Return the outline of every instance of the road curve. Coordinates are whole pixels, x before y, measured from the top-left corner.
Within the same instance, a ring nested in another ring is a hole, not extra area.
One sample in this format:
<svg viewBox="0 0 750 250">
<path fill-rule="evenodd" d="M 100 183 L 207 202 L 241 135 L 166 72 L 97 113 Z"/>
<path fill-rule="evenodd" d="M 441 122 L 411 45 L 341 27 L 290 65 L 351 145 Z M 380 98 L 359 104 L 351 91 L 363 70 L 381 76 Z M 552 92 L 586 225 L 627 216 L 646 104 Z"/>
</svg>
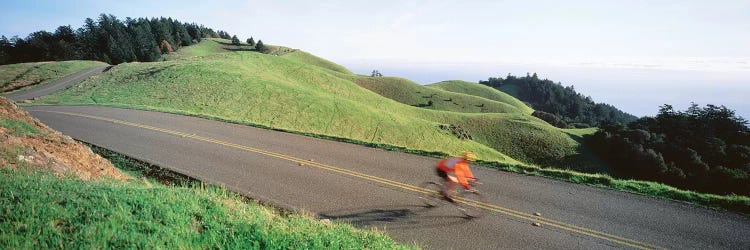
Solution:
<svg viewBox="0 0 750 250">
<path fill-rule="evenodd" d="M 344 221 L 366 228 L 375 227 L 385 230 L 396 240 L 406 243 L 414 242 L 431 249 L 456 249 L 463 248 L 486 249 L 640 249 L 666 248 L 687 249 L 750 249 L 750 218 L 735 213 L 710 210 L 686 204 L 537 177 L 526 176 L 474 166 L 474 173 L 486 183 L 479 188 L 486 195 L 487 203 L 480 205 L 488 210 L 484 218 L 472 220 L 463 219 L 458 211 L 449 206 L 428 209 L 421 206 L 412 185 L 436 178 L 432 168 L 436 159 L 285 133 L 173 114 L 102 107 L 80 106 L 31 106 L 26 108 L 30 113 L 51 127 L 75 138 L 108 148 L 205 181 L 224 185 L 234 191 L 287 208 L 309 211 L 322 218 Z M 541 222 L 541 227 L 532 226 L 532 222 Z M 542 216 L 531 215 L 537 212 Z"/>
<path fill-rule="evenodd" d="M 80 71 L 66 76 L 60 79 L 50 83 L 39 86 L 32 86 L 25 89 L 8 94 L 6 97 L 16 102 L 24 100 L 31 99 L 52 93 L 78 83 L 83 80 L 91 76 L 102 72 L 112 67 L 113 66 L 108 65 L 106 66 L 102 66 Z"/>
</svg>

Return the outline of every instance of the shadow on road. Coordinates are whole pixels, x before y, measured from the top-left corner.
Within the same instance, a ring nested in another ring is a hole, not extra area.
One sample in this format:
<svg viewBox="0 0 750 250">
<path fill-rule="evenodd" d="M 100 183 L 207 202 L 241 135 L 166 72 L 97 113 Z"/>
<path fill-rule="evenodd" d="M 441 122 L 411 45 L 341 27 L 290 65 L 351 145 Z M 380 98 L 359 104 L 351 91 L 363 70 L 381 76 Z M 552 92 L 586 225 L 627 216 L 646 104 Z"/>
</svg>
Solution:
<svg viewBox="0 0 750 250">
<path fill-rule="evenodd" d="M 370 227 L 387 228 L 390 230 L 409 229 L 416 228 L 445 227 L 472 222 L 460 214 L 451 206 L 429 208 L 424 206 L 410 205 L 404 205 L 402 206 L 353 208 L 349 208 L 319 213 L 318 216 L 323 219 L 328 219 L 351 224 L 358 227 Z"/>
</svg>

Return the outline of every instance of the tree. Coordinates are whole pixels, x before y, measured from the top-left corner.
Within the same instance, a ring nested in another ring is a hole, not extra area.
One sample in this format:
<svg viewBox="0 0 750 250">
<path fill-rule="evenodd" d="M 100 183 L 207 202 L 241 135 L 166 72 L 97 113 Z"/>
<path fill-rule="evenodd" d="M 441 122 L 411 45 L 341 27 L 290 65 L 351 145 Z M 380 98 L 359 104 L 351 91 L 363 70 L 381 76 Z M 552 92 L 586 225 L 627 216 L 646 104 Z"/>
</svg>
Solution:
<svg viewBox="0 0 750 250">
<path fill-rule="evenodd" d="M 255 46 L 255 42 L 253 38 L 253 37 L 249 38 L 248 38 L 246 42 L 251 46 Z"/>
<path fill-rule="evenodd" d="M 373 70 L 371 74 L 371 77 L 382 77 L 383 75 L 377 70 Z"/>
<path fill-rule="evenodd" d="M 263 51 L 265 50 L 265 46 L 262 41 L 263 40 L 259 40 L 256 45 L 255 48 L 258 51 Z"/>
<path fill-rule="evenodd" d="M 694 103 L 685 111 L 677 111 L 670 105 L 659 106 L 659 112 L 656 117 L 645 117 L 630 123 L 626 126 L 603 124 L 595 134 L 586 137 L 587 143 L 599 156 L 610 164 L 615 174 L 623 177 L 659 181 L 679 187 L 706 192 L 722 194 L 735 193 L 745 195 L 750 194 L 750 130 L 747 126 L 747 121 L 735 115 L 734 111 L 723 106 L 707 105 L 703 109 Z"/>
<path fill-rule="evenodd" d="M 219 38 L 226 39 L 231 39 L 231 37 L 226 31 L 220 30 L 217 32 L 217 36 L 218 34 Z"/>
<path fill-rule="evenodd" d="M 239 39 L 238 39 L 236 35 L 234 35 L 233 37 L 232 35 L 231 41 L 233 45 L 235 45 L 239 46 L 241 44 Z"/>
<path fill-rule="evenodd" d="M 170 52 L 197 42 L 203 37 L 217 37 L 218 35 L 214 30 L 201 25 L 182 23 L 171 18 L 142 18 L 136 19 L 126 18 L 124 22 L 112 15 L 102 14 L 96 19 L 86 18 L 83 26 L 74 31 L 70 26 L 59 26 L 54 32 L 42 31 L 34 32 L 23 38 L 16 36 L 10 39 L 0 35 L 0 64 L 58 60 L 96 60 L 115 64 L 123 62 L 140 61 L 155 61 L 160 59 L 160 54 Z M 222 31 L 222 35 L 229 35 Z"/>
<path fill-rule="evenodd" d="M 564 87 L 560 84 L 547 79 L 541 80 L 536 73 L 532 74 L 528 73 L 525 77 L 516 77 L 509 74 L 504 80 L 501 76 L 497 78 L 491 77 L 486 81 L 481 81 L 478 83 L 504 91 L 510 89 L 516 89 L 509 94 L 527 103 L 536 110 L 540 111 L 560 117 L 562 122 L 554 122 L 554 124 L 562 125 L 567 124 L 576 127 L 583 127 L 596 126 L 606 121 L 611 121 L 623 123 L 628 123 L 638 118 L 621 111 L 611 105 L 600 103 L 595 103 L 590 97 L 584 96 L 577 92 L 573 86 Z M 554 117 L 544 115 L 548 118 Z"/>
<path fill-rule="evenodd" d="M 159 44 L 161 49 L 161 53 L 165 54 L 170 52 L 170 48 L 173 49 L 176 47 L 172 46 L 176 44 L 171 31 L 171 23 L 167 19 L 163 17 L 159 19 L 153 18 L 150 21 L 151 26 L 151 30 L 155 38 L 157 44 Z"/>
<path fill-rule="evenodd" d="M 132 25 L 134 43 L 135 45 L 135 52 L 137 57 L 139 61 L 146 61 L 144 62 L 157 61 L 160 57 L 159 49 L 148 24 L 146 21 L 140 23 Z"/>
<path fill-rule="evenodd" d="M 9 63 L 11 59 L 10 56 L 9 52 L 13 49 L 12 45 L 8 39 L 7 39 L 4 35 L 0 37 L 0 65 L 4 64 Z"/>
<path fill-rule="evenodd" d="M 192 24 L 185 24 L 187 32 L 194 42 L 199 42 L 202 40 L 203 36 L 202 27 L 200 27 L 196 24 L 194 23 L 190 23 Z"/>
</svg>

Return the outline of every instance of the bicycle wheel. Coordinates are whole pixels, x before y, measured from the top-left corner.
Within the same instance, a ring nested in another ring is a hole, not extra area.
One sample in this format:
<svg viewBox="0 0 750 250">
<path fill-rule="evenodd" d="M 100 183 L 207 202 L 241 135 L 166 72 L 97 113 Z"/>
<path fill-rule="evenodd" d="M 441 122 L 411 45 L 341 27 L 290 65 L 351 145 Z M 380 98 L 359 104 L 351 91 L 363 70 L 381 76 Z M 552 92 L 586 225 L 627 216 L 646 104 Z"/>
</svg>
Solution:
<svg viewBox="0 0 750 250">
<path fill-rule="evenodd" d="M 461 212 L 465 215 L 464 216 L 470 219 L 482 217 L 486 211 L 478 205 L 486 202 L 483 196 L 477 192 L 462 191 L 459 195 L 461 197 L 456 204 Z"/>
<path fill-rule="evenodd" d="M 436 207 L 442 201 L 443 197 L 442 198 L 443 185 L 435 182 L 423 182 L 419 187 L 424 191 L 429 193 L 420 193 L 419 196 L 420 199 L 426 207 Z"/>
</svg>

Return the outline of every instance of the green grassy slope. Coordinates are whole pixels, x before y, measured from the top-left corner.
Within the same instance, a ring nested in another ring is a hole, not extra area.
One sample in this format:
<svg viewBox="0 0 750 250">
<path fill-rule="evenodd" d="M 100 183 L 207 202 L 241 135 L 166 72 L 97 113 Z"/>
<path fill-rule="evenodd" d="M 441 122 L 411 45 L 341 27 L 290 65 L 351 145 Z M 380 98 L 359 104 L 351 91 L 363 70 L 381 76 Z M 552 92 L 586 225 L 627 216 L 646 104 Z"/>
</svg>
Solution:
<svg viewBox="0 0 750 250">
<path fill-rule="evenodd" d="M 324 223 L 303 215 L 282 216 L 270 209 L 253 203 L 245 203 L 240 196 L 218 187 L 179 187 L 147 184 L 140 181 L 123 182 L 111 180 L 86 182 L 71 178 L 60 179 L 49 173 L 33 172 L 26 168 L 16 169 L 0 168 L 0 233 L 0 245 L 9 249 L 88 249 L 92 248 L 197 249 L 217 248 L 226 249 L 249 248 L 270 249 L 341 249 L 372 248 L 381 249 L 406 248 L 395 243 L 382 233 L 356 229 L 347 225 Z"/>
<path fill-rule="evenodd" d="M 394 77 L 372 77 L 356 76 L 351 79 L 359 85 L 383 96 L 408 105 L 429 109 L 450 111 L 466 113 L 521 113 L 522 111 L 510 104 L 467 94 L 457 93 L 435 88 L 431 88 L 418 84 L 406 79 Z M 431 100 L 432 105 L 428 105 Z"/>
<path fill-rule="evenodd" d="M 303 51 L 299 50 L 295 50 L 295 51 L 281 55 L 284 57 L 300 62 L 313 65 L 332 70 L 338 72 L 346 74 L 354 74 L 346 68 L 342 66 L 332 62 Z"/>
<path fill-rule="evenodd" d="M 164 58 L 167 60 L 188 59 L 189 58 L 199 56 L 197 57 L 204 56 L 219 53 L 226 51 L 219 45 L 219 41 L 229 43 L 229 40 L 211 39 L 206 39 L 206 40 L 196 44 L 182 48 L 176 52 L 165 55 Z"/>
<path fill-rule="evenodd" d="M 0 65 L 0 92 L 10 91 L 21 88 L 53 81 L 61 78 L 65 76 L 86 69 L 106 65 L 106 63 L 95 61 L 61 61 L 59 62 L 45 62 L 25 63 L 5 65 Z"/>
<path fill-rule="evenodd" d="M 175 53 L 172 53 L 166 56 L 166 60 L 184 59 L 196 56 L 203 56 L 235 50 L 253 50 L 255 47 L 242 42 L 240 46 L 231 45 L 231 41 L 226 39 L 213 38 L 205 39 L 211 42 L 202 42 L 195 45 L 183 48 Z M 354 74 L 346 68 L 340 65 L 316 56 L 304 51 L 281 46 L 269 45 L 265 45 L 266 49 L 262 53 L 283 57 L 303 63 L 320 67 L 344 74 Z"/>
<path fill-rule="evenodd" d="M 139 108 L 203 116 L 285 130 L 349 139 L 362 142 L 392 145 L 412 149 L 456 155 L 465 150 L 473 150 L 483 159 L 509 163 L 532 162 L 552 156 L 557 157 L 574 155 L 578 143 L 561 130 L 548 125 L 536 118 L 523 114 L 512 106 L 483 98 L 424 87 L 424 89 L 451 96 L 456 100 L 484 101 L 485 108 L 504 107 L 508 113 L 482 115 L 426 109 L 406 105 L 384 97 L 361 87 L 352 81 L 363 77 L 351 74 L 345 74 L 285 57 L 245 51 L 227 51 L 197 58 L 151 63 L 135 63 L 121 64 L 97 78 L 86 81 L 80 85 L 40 99 L 37 103 L 92 104 Z M 454 124 L 463 127 L 476 140 L 459 140 L 450 129 L 440 129 L 440 125 Z M 202 43 L 220 45 L 210 40 Z M 513 131 L 497 131 L 511 127 Z M 527 145 L 545 145 L 531 147 Z"/>
<path fill-rule="evenodd" d="M 426 86 L 454 92 L 477 96 L 500 102 L 509 104 L 517 108 L 526 114 L 532 114 L 534 110 L 521 101 L 510 95 L 487 86 L 476 83 L 457 80 L 453 80 L 451 81 L 445 81 L 432 84 Z"/>
</svg>

